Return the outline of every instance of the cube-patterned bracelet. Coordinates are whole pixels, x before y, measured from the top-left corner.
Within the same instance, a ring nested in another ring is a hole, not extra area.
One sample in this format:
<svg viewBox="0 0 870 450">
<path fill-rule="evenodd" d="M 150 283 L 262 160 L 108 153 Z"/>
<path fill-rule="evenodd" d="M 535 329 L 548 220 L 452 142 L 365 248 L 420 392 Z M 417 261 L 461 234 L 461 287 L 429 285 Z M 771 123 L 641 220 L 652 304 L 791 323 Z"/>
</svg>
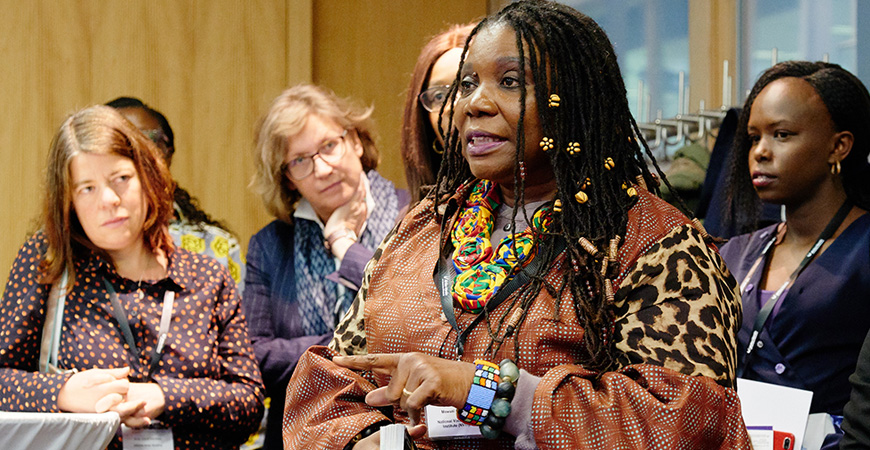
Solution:
<svg viewBox="0 0 870 450">
<path fill-rule="evenodd" d="M 489 412 L 496 394 L 497 388 L 500 381 L 499 366 L 487 361 L 479 359 L 475 360 L 476 368 L 474 378 L 467 397 L 466 403 L 462 410 L 458 411 L 457 416 L 463 422 L 472 425 L 482 425 Z"/>
</svg>

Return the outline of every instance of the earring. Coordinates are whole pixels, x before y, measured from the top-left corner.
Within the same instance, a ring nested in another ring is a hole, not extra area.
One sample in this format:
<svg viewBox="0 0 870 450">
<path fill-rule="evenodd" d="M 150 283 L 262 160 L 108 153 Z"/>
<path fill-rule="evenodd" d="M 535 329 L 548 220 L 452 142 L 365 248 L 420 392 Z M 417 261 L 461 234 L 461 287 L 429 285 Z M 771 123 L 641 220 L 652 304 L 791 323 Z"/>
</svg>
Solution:
<svg viewBox="0 0 870 450">
<path fill-rule="evenodd" d="M 831 165 L 831 171 L 832 175 L 838 175 L 841 171 L 841 165 L 839 160 L 837 161 Z"/>
<path fill-rule="evenodd" d="M 552 108 L 557 108 L 560 104 L 560 97 L 556 94 L 550 94 L 549 99 L 548 106 Z"/>
<path fill-rule="evenodd" d="M 444 149 L 439 143 L 436 139 L 432 144 L 432 149 L 436 154 L 441 155 L 444 153 Z"/>
</svg>

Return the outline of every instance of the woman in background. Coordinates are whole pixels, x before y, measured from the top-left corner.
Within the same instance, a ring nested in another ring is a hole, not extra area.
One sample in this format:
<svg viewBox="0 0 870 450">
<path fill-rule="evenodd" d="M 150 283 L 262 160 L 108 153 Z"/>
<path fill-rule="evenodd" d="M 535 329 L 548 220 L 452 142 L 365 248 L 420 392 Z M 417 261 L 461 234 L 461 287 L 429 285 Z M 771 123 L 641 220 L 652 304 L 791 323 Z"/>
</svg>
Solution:
<svg viewBox="0 0 870 450">
<path fill-rule="evenodd" d="M 810 413 L 830 413 L 838 425 L 850 393 L 848 376 L 855 371 L 857 358 L 870 325 L 870 216 L 866 213 L 870 206 L 870 96 L 862 83 L 853 75 L 836 64 L 790 60 L 776 65 L 764 72 L 751 91 L 739 119 L 730 172 L 730 200 L 738 225 L 752 231 L 762 202 L 784 206 L 786 221 L 732 239 L 720 251 L 728 266 L 741 285 L 744 316 L 739 335 L 739 372 L 744 378 L 813 391 Z"/>
<path fill-rule="evenodd" d="M 173 246 L 166 227 L 172 215 L 172 195 L 174 184 L 159 149 L 114 109 L 96 105 L 73 114 L 62 124 L 52 144 L 48 162 L 42 229 L 23 245 L 11 270 L 0 310 L 0 410 L 50 412 L 118 412 L 125 425 L 135 428 L 151 426 L 168 429 L 177 449 L 235 449 L 257 427 L 263 412 L 263 386 L 248 336 L 239 296 L 227 270 L 214 260 Z M 53 285 L 64 300 L 57 303 L 64 306 L 56 364 L 64 373 L 36 372 L 40 354 L 40 337 L 45 331 L 47 301 Z M 121 449 L 124 436 L 114 439 L 109 448 Z"/>
<path fill-rule="evenodd" d="M 431 39 L 422 50 L 413 71 L 411 82 L 405 102 L 401 140 L 401 150 L 409 192 L 414 203 L 422 199 L 434 184 L 444 150 L 444 140 L 439 127 L 439 114 L 455 77 L 463 47 L 468 36 L 474 25 L 467 24 L 453 26 Z M 447 124 L 442 122 L 440 126 L 442 130 L 447 130 Z"/>
<path fill-rule="evenodd" d="M 245 267 L 242 261 L 241 248 L 236 238 L 224 224 L 212 218 L 200 208 L 197 201 L 187 191 L 176 184 L 173 195 L 174 203 L 174 214 L 169 225 L 169 231 L 175 245 L 190 251 L 211 256 L 227 267 L 233 279 L 237 283 L 239 295 L 243 295 Z M 161 151 L 167 166 L 171 166 L 175 151 L 173 130 L 164 115 L 159 111 L 150 107 L 140 100 L 132 97 L 119 97 L 105 104 L 116 109 L 156 144 Z"/>
<path fill-rule="evenodd" d="M 363 269 L 377 246 L 403 215 L 409 200 L 408 195 L 376 172 L 379 155 L 374 143 L 374 133 L 370 108 L 361 108 L 323 88 L 311 85 L 300 85 L 282 92 L 273 102 L 258 127 L 255 155 L 257 171 L 252 184 L 276 219 L 252 237 L 248 249 L 246 288 L 244 299 L 254 349 L 261 366 L 270 401 L 265 448 L 282 449 L 281 428 L 286 387 L 300 355 L 311 345 L 324 344 L 331 339 L 335 325 L 350 306 L 362 281 Z"/>
</svg>

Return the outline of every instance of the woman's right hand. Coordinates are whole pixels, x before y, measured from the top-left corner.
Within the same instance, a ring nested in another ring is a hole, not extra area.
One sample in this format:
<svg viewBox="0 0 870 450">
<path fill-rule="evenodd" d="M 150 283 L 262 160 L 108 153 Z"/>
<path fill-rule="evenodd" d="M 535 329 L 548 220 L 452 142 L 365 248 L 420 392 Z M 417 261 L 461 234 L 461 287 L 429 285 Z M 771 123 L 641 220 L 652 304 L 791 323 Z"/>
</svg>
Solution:
<svg viewBox="0 0 870 450">
<path fill-rule="evenodd" d="M 324 238 L 328 239 L 332 234 L 347 229 L 352 231 L 358 235 L 362 227 L 368 216 L 367 205 L 365 200 L 365 196 L 367 191 L 368 178 L 363 173 L 360 177 L 360 182 L 356 192 L 352 198 L 346 203 L 336 208 L 330 216 L 325 225 L 323 230 Z M 334 256 L 339 259 L 342 259 L 347 250 L 354 242 L 350 239 L 340 239 L 331 244 L 331 249 Z"/>
<path fill-rule="evenodd" d="M 130 371 L 129 367 L 111 369 L 91 369 L 76 373 L 71 376 L 59 391 L 57 403 L 60 410 L 67 412 L 92 413 L 100 413 L 105 412 L 119 405 L 125 400 L 130 384 L 127 378 Z"/>
</svg>

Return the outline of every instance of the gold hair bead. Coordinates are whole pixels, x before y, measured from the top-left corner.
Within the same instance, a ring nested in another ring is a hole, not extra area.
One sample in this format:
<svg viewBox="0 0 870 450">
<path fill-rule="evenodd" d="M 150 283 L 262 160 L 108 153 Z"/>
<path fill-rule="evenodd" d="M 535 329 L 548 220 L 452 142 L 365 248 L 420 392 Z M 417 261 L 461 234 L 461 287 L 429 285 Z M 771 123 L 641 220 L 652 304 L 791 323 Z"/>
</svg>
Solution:
<svg viewBox="0 0 870 450">
<path fill-rule="evenodd" d="M 601 273 L 601 276 L 606 278 L 608 266 L 609 266 L 609 258 L 605 257 L 602 260 L 602 265 L 600 273 Z"/>
<path fill-rule="evenodd" d="M 548 106 L 552 108 L 558 107 L 560 104 L 560 97 L 556 94 L 551 94 L 549 97 L 549 101 Z"/>
<path fill-rule="evenodd" d="M 637 196 L 638 195 L 637 191 L 635 187 L 629 187 L 626 191 L 627 195 L 632 198 Z"/>
<path fill-rule="evenodd" d="M 543 137 L 539 144 L 540 146 L 545 152 L 554 148 L 554 142 L 553 138 Z"/>
<path fill-rule="evenodd" d="M 581 190 L 585 190 L 586 189 L 590 186 L 592 185 L 591 179 L 587 177 L 581 186 Z"/>
<path fill-rule="evenodd" d="M 580 204 L 586 203 L 588 200 L 588 196 L 584 191 L 580 190 L 575 195 L 575 200 Z"/>
<path fill-rule="evenodd" d="M 585 237 L 579 237 L 578 242 L 584 250 L 588 252 L 593 257 L 598 253 L 598 249 Z"/>
<path fill-rule="evenodd" d="M 609 253 L 609 259 L 615 261 L 617 258 L 618 245 L 620 240 L 620 238 L 618 235 L 616 236 L 610 240 Z"/>
<path fill-rule="evenodd" d="M 622 189 L 625 190 L 626 190 L 628 186 L 627 183 L 623 182 L 621 186 Z"/>
<path fill-rule="evenodd" d="M 553 210 L 555 212 L 561 212 L 562 208 L 562 204 L 561 200 L 557 199 L 554 201 Z"/>
<path fill-rule="evenodd" d="M 580 146 L 578 142 L 570 142 L 568 145 L 567 149 L 566 149 L 568 154 L 573 156 L 574 155 L 580 152 L 581 150 Z"/>
<path fill-rule="evenodd" d="M 605 159 L 604 164 L 606 169 L 609 170 L 613 169 L 615 166 L 614 160 L 611 158 L 609 157 Z"/>
</svg>

